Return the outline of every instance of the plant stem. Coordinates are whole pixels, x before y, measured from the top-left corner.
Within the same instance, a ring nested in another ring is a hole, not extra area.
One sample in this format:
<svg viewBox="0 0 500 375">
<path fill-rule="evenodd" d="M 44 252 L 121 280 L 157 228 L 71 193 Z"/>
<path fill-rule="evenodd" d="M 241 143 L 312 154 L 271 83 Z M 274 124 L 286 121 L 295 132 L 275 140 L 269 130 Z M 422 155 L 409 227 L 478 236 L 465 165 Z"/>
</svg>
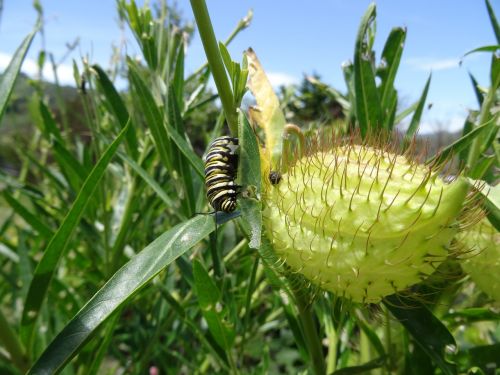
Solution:
<svg viewBox="0 0 500 375">
<path fill-rule="evenodd" d="M 232 91 L 219 50 L 211 22 L 205 0 L 191 0 L 191 4 L 200 35 L 210 68 L 212 72 L 226 118 L 231 132 L 233 136 L 237 136 L 237 113 L 234 104 L 234 100 Z"/>
<path fill-rule="evenodd" d="M 325 326 L 326 335 L 328 339 L 328 353 L 326 362 L 327 368 L 327 374 L 333 373 L 336 369 L 337 353 L 337 342 L 338 338 L 332 319 L 331 315 L 325 314 L 324 322 Z"/>
<path fill-rule="evenodd" d="M 311 304 L 305 299 L 303 291 L 297 290 L 293 290 L 297 307 L 299 311 L 299 317 L 303 332 L 306 345 L 310 355 L 311 364 L 315 375 L 324 375 L 326 370 L 325 357 L 324 359 L 321 342 L 316 329 L 313 314 L 311 308 Z"/>
<path fill-rule="evenodd" d="M 253 17 L 253 12 L 250 10 L 244 18 L 239 21 L 236 27 L 231 33 L 228 38 L 224 41 L 224 46 L 228 46 L 238 33 L 248 27 Z M 208 61 L 201 66 L 192 73 L 186 80 L 188 81 L 192 79 L 202 72 L 208 65 Z"/>
<path fill-rule="evenodd" d="M 385 337 L 386 351 L 389 355 L 387 364 L 386 369 L 388 368 L 389 372 L 389 374 L 393 366 L 392 335 L 391 334 L 391 323 L 389 310 L 386 308 L 384 308 L 385 320 Z"/>
</svg>

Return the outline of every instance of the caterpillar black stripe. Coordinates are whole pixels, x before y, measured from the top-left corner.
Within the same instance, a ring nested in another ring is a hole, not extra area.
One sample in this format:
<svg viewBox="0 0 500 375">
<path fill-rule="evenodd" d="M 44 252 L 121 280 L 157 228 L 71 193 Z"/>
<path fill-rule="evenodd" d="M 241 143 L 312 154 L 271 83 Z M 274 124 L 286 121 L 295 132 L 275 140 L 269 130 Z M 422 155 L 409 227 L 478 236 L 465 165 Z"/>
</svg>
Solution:
<svg viewBox="0 0 500 375">
<path fill-rule="evenodd" d="M 239 186 L 235 184 L 238 164 L 238 156 L 235 151 L 238 147 L 238 138 L 224 136 L 215 139 L 209 147 L 205 156 L 205 181 L 208 201 L 215 211 L 222 211 L 228 213 L 233 212 L 236 208 L 236 197 L 238 193 Z"/>
</svg>

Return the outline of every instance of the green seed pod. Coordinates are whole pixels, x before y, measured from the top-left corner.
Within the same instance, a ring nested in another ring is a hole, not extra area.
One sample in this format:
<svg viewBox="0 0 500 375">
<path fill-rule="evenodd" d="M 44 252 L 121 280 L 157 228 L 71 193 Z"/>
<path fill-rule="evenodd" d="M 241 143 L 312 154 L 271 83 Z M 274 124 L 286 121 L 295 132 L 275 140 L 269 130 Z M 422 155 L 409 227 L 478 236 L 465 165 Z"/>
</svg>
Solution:
<svg viewBox="0 0 500 375">
<path fill-rule="evenodd" d="M 457 237 L 458 241 L 469 251 L 463 255 L 462 267 L 469 275 L 479 288 L 497 301 L 500 301 L 500 235 L 485 217 L 482 221 L 460 233 Z"/>
<path fill-rule="evenodd" d="M 385 296 L 405 289 L 431 274 L 448 255 L 447 246 L 458 230 L 457 217 L 461 210 L 467 191 L 467 185 L 461 177 L 450 183 L 445 183 L 432 167 L 419 164 L 402 155 L 368 146 L 348 144 L 332 146 L 328 151 L 323 147 L 293 162 L 281 176 L 281 181 L 277 184 L 266 183 L 265 187 L 263 219 L 267 235 L 276 253 L 293 271 L 298 272 L 320 287 L 356 302 L 375 303 Z"/>
</svg>

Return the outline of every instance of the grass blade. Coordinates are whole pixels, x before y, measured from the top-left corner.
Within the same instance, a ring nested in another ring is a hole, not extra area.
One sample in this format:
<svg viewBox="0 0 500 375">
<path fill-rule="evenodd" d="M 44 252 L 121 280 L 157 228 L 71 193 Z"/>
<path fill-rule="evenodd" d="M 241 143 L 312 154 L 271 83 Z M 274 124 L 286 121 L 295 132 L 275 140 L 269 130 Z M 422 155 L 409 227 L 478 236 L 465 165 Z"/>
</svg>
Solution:
<svg viewBox="0 0 500 375">
<path fill-rule="evenodd" d="M 202 160 L 194 152 L 192 148 L 176 129 L 174 126 L 168 126 L 167 131 L 168 135 L 175 144 L 180 151 L 199 176 L 204 180 L 204 166 Z M 171 119 L 170 119 L 174 124 L 179 121 L 183 121 L 180 117 L 180 113 L 178 112 L 178 108 L 174 108 L 172 105 L 169 108 Z M 172 97 L 171 95 L 168 96 Z"/>
<path fill-rule="evenodd" d="M 487 212 L 488 219 L 493 226 L 500 232 L 500 183 L 495 186 L 486 185 L 487 187 L 480 190 L 480 192 L 484 198 L 484 206 Z M 471 179 L 467 179 L 472 188 L 476 187 L 485 183 L 482 181 L 478 181 Z"/>
<path fill-rule="evenodd" d="M 407 130 L 405 138 L 408 140 L 414 136 L 418 129 L 423 111 L 428 92 L 431 80 L 432 74 L 431 74 L 428 79 L 425 86 L 416 108 L 409 126 Z"/>
<path fill-rule="evenodd" d="M 157 274 L 196 244 L 216 228 L 212 217 L 205 215 L 200 215 L 186 222 L 177 225 L 160 236 L 135 256 L 112 276 L 108 281 L 77 314 L 64 328 L 49 345 L 30 370 L 28 374 L 50 374 L 59 372 L 69 360 L 75 356 L 80 348 L 95 334 L 100 325 L 104 322 L 118 309 L 129 301 L 137 292 L 154 278 Z"/>
<path fill-rule="evenodd" d="M 32 213 L 17 200 L 13 197 L 6 191 L 4 191 L 3 195 L 6 201 L 18 215 L 22 217 L 26 223 L 27 223 L 31 226 L 33 230 L 37 231 L 39 234 L 47 239 L 49 239 L 53 236 L 53 232 L 50 228 L 37 218 L 37 216 Z"/>
<path fill-rule="evenodd" d="M 98 81 L 107 100 L 111 107 L 113 113 L 117 119 L 121 127 L 124 128 L 130 119 L 129 118 L 129 114 L 125 105 L 122 99 L 111 81 L 105 72 L 97 65 L 93 65 L 92 68 L 97 74 Z M 135 161 L 138 156 L 138 141 L 133 124 L 131 124 L 126 135 L 127 148 Z"/>
<path fill-rule="evenodd" d="M 394 28 L 391 32 L 384 47 L 382 54 L 383 67 L 378 70 L 377 75 L 381 78 L 380 93 L 380 100 L 383 116 L 389 118 L 394 106 L 393 105 L 394 100 L 393 97 L 398 97 L 395 95 L 394 82 L 399 66 L 404 47 L 404 43 L 406 38 L 406 29 L 402 28 Z M 384 123 L 386 128 L 393 124 Z"/>
<path fill-rule="evenodd" d="M 175 207 L 176 205 L 173 200 L 169 197 L 160 185 L 149 175 L 147 171 L 138 164 L 124 153 L 118 152 L 118 156 L 123 160 L 144 180 L 152 189 L 165 204 L 169 207 Z"/>
<path fill-rule="evenodd" d="M 91 199 L 95 189 L 128 129 L 128 124 L 110 145 L 101 157 L 85 181 L 77 197 L 67 215 L 61 225 L 52 238 L 44 252 L 42 257 L 35 270 L 25 303 L 21 323 L 21 336 L 28 351 L 31 347 L 36 321 L 45 298 L 53 275 L 61 257 L 62 257 L 73 232 L 78 224 L 87 204 Z"/>
<path fill-rule="evenodd" d="M 496 39 L 498 44 L 500 44 L 500 27 L 497 20 L 493 9 L 489 0 L 485 0 L 486 5 L 488 12 L 491 24 L 495 34 Z"/>
<path fill-rule="evenodd" d="M 371 56 L 371 51 L 368 49 L 366 41 L 368 31 L 371 24 L 375 21 L 376 13 L 376 7 L 373 2 L 369 6 L 363 17 L 359 28 L 355 46 L 354 59 L 354 82 L 356 97 L 356 114 L 357 120 L 362 136 L 365 136 L 372 128 L 376 129 L 382 126 L 381 106 L 375 80 L 375 76 L 372 65 Z"/>
<path fill-rule="evenodd" d="M 500 47 L 499 45 L 489 45 L 485 46 L 479 47 L 469 51 L 462 56 L 465 57 L 471 54 L 481 52 L 489 52 L 493 53 L 497 51 Z"/>
<path fill-rule="evenodd" d="M 148 126 L 151 131 L 156 148 L 156 149 L 164 166 L 170 173 L 173 169 L 172 164 L 172 158 L 169 140 L 163 121 L 163 114 L 156 104 L 150 89 L 141 76 L 138 65 L 132 60 L 128 58 L 127 62 L 129 69 L 130 80 L 136 92 L 141 111 L 143 112 Z"/>
<path fill-rule="evenodd" d="M 478 101 L 479 106 L 481 106 L 483 102 L 484 98 L 483 93 L 482 93 L 478 83 L 474 76 L 469 72 L 470 73 L 468 73 L 471 80 L 476 97 Z"/>
<path fill-rule="evenodd" d="M 5 70 L 0 78 L 0 119 L 2 118 L 6 108 L 6 106 L 11 94 L 17 78 L 19 74 L 22 63 L 30 46 L 33 39 L 35 35 L 38 30 L 38 25 L 23 41 L 14 54 L 9 64 Z"/>
<path fill-rule="evenodd" d="M 440 163 L 448 158 L 452 154 L 458 154 L 467 149 L 472 142 L 473 142 L 475 138 L 483 134 L 487 134 L 492 126 L 496 126 L 494 122 L 490 120 L 489 122 L 477 127 L 473 130 L 469 132 L 442 150 L 442 151 L 425 162 L 428 163 L 433 163 L 435 162 Z"/>
</svg>

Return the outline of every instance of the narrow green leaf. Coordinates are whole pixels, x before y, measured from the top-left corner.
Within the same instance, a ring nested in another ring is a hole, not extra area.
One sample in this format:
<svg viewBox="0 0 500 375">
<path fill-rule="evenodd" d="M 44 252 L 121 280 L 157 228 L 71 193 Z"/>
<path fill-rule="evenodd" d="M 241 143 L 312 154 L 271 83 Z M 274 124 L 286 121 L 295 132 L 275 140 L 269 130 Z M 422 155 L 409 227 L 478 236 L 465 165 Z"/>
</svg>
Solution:
<svg viewBox="0 0 500 375">
<path fill-rule="evenodd" d="M 199 261 L 195 260 L 193 264 L 193 272 L 198 302 L 209 329 L 218 345 L 227 350 L 231 349 L 235 337 L 234 326 L 224 318 L 224 310 L 220 308 L 221 300 L 221 293 L 206 270 Z"/>
<path fill-rule="evenodd" d="M 418 129 L 423 111 L 429 88 L 431 80 L 432 74 L 430 74 L 425 86 L 416 108 L 409 126 L 406 132 L 405 138 L 408 139 L 412 138 L 414 136 Z"/>
<path fill-rule="evenodd" d="M 5 70 L 2 74 L 0 78 L 0 119 L 2 118 L 6 108 L 7 104 L 20 71 L 21 66 L 24 59 L 34 37 L 38 29 L 38 24 L 33 31 L 25 38 L 14 54 L 9 64 Z"/>
<path fill-rule="evenodd" d="M 180 42 L 177 56 L 173 81 L 172 79 L 173 90 L 175 93 L 175 97 L 177 100 L 177 106 L 182 114 L 184 110 L 184 65 L 185 65 L 184 61 L 185 57 L 184 52 L 184 46 L 183 42 Z"/>
<path fill-rule="evenodd" d="M 169 111 L 169 119 L 170 125 L 165 126 L 168 135 L 173 141 L 177 148 L 186 159 L 200 177 L 204 180 L 204 166 L 202 160 L 194 152 L 191 146 L 179 132 L 178 129 L 183 129 L 183 125 L 180 124 L 182 121 L 178 107 L 174 106 L 175 100 L 175 95 L 172 90 L 169 94 Z"/>
<path fill-rule="evenodd" d="M 184 309 L 174 297 L 170 294 L 165 286 L 160 285 L 160 290 L 163 297 L 165 298 L 172 308 L 179 316 L 182 320 L 182 322 L 188 326 L 193 332 L 197 337 L 201 343 L 211 351 L 215 358 L 219 359 L 219 363 L 229 371 L 228 363 L 227 354 L 209 335 L 208 338 L 200 328 L 197 323 L 192 320 L 186 313 Z"/>
<path fill-rule="evenodd" d="M 54 156 L 62 172 L 70 185 L 73 189 L 78 190 L 82 183 L 85 179 L 87 175 L 88 171 L 86 169 L 74 155 L 65 147 L 64 143 L 61 142 L 54 138 L 52 140 L 52 149 L 54 152 Z"/>
<path fill-rule="evenodd" d="M 191 146 L 186 139 L 185 136 L 184 124 L 181 115 L 181 110 L 177 104 L 176 94 L 173 87 L 169 85 L 168 100 L 168 122 L 166 125 L 167 132 L 169 136 L 173 140 L 178 152 L 178 169 L 181 174 L 186 194 L 186 202 L 189 207 L 189 216 L 195 212 L 195 199 L 193 183 L 193 179 L 189 165 L 191 164 L 197 171 L 200 177 L 204 178 L 204 170 L 202 175 L 200 175 L 203 169 L 203 165 L 201 160 L 194 152 Z"/>
<path fill-rule="evenodd" d="M 169 197 L 160 185 L 150 176 L 146 170 L 145 170 L 133 160 L 124 153 L 119 151 L 118 150 L 117 155 L 123 160 L 144 180 L 152 189 L 165 204 L 169 207 L 175 207 L 176 205 L 173 200 Z M 183 218 L 182 216 L 178 218 Z"/>
<path fill-rule="evenodd" d="M 25 303 L 21 323 L 21 336 L 28 349 L 31 348 L 37 318 L 39 314 L 41 306 L 44 301 L 53 275 L 60 260 L 64 254 L 65 250 L 73 232 L 78 224 L 87 204 L 90 200 L 97 185 L 128 129 L 128 124 L 103 154 L 85 181 L 77 197 L 63 222 L 50 241 L 41 258 L 35 270 Z"/>
<path fill-rule="evenodd" d="M 468 174 L 469 177 L 473 179 L 482 179 L 490 170 L 494 164 L 496 160 L 496 156 L 494 155 L 487 155 L 489 156 L 484 156 L 480 157 L 473 168 L 472 168 Z"/>
<path fill-rule="evenodd" d="M 473 308 L 467 308 L 447 313 L 442 318 L 448 321 L 455 326 L 463 324 L 469 324 L 474 322 L 485 321 L 500 321 L 500 313 L 492 308 L 477 307 Z"/>
<path fill-rule="evenodd" d="M 392 314 L 406 329 L 411 334 L 415 341 L 427 355 L 431 358 L 444 374 L 449 375 L 453 375 L 457 374 L 456 365 L 450 362 L 446 359 L 447 353 L 456 349 L 456 344 L 452 335 L 439 319 L 436 318 L 424 305 L 412 298 L 399 295 L 392 295 L 384 298 L 384 304 Z"/>
<path fill-rule="evenodd" d="M 342 368 L 333 372 L 331 375 L 339 375 L 360 374 L 365 374 L 371 372 L 370 370 L 381 368 L 385 363 L 386 357 L 379 357 L 368 362 L 362 365 L 357 366 L 353 366 Z"/>
<path fill-rule="evenodd" d="M 124 128 L 130 120 L 129 114 L 124 102 L 106 73 L 97 65 L 93 65 L 92 68 L 97 74 L 97 80 L 111 108 L 112 112 L 120 124 L 121 128 Z M 126 135 L 127 148 L 132 156 L 132 158 L 136 160 L 138 156 L 138 142 L 134 125 L 131 124 Z"/>
<path fill-rule="evenodd" d="M 32 228 L 34 230 L 47 239 L 49 239 L 53 236 L 53 232 L 46 224 L 39 220 L 37 216 L 32 213 L 17 200 L 13 197 L 6 191 L 4 191 L 3 195 L 6 201 L 18 215 L 22 217 Z"/>
<path fill-rule="evenodd" d="M 381 358 L 385 357 L 386 353 L 383 345 L 380 339 L 375 331 L 375 327 L 370 326 L 369 324 L 362 319 L 361 318 L 357 318 L 357 323 L 366 335 L 377 352 Z"/>
<path fill-rule="evenodd" d="M 137 95 L 137 100 L 140 105 L 140 110 L 145 116 L 147 125 L 151 131 L 156 148 L 156 149 L 164 166 L 169 172 L 173 172 L 171 149 L 169 138 L 167 135 L 163 120 L 163 112 L 156 104 L 150 88 L 143 79 L 139 68 L 135 62 L 130 57 L 127 61 L 129 69 L 130 80 Z"/>
<path fill-rule="evenodd" d="M 221 56 L 226 69 L 229 74 L 229 77 L 232 81 L 232 78 L 234 75 L 232 60 L 227 48 L 224 43 L 220 42 L 218 43 Z"/>
<path fill-rule="evenodd" d="M 43 122 L 44 128 L 44 132 L 46 139 L 50 141 L 52 135 L 61 143 L 64 142 L 61 135 L 59 128 L 58 128 L 54 119 L 49 109 L 41 99 L 39 102 L 39 109 L 41 117 Z"/>
<path fill-rule="evenodd" d="M 239 121 L 239 167 L 238 174 L 241 186 L 247 191 L 248 198 L 240 198 L 240 205 L 242 212 L 242 220 L 249 236 L 249 247 L 256 249 L 260 248 L 262 222 L 260 197 L 261 193 L 261 174 L 259 148 L 255 135 L 244 113 L 240 110 L 238 119 Z"/>
<path fill-rule="evenodd" d="M 481 52 L 489 52 L 493 53 L 500 49 L 500 45 L 487 45 L 489 46 L 484 46 L 476 48 L 465 53 L 463 57 L 465 57 L 471 54 Z"/>
<path fill-rule="evenodd" d="M 354 70 L 352 62 L 348 61 L 343 63 L 342 66 L 344 77 L 348 92 L 348 101 L 350 104 L 349 115 L 348 117 L 350 122 L 354 122 L 356 111 L 357 113 L 356 106 L 356 97 L 354 83 Z"/>
<path fill-rule="evenodd" d="M 479 106 L 481 106 L 483 102 L 484 98 L 484 97 L 483 93 L 482 93 L 478 83 L 474 76 L 469 72 L 470 73 L 468 73 L 471 80 L 476 97 L 478 101 Z"/>
<path fill-rule="evenodd" d="M 20 258 L 18 254 L 2 243 L 0 243 L 0 255 L 1 255 L 6 258 L 11 260 L 11 261 L 15 263 L 19 263 L 20 262 Z"/>
<path fill-rule="evenodd" d="M 407 108 L 403 110 L 399 113 L 396 116 L 394 122 L 395 125 L 399 124 L 408 116 L 413 112 L 415 111 L 417 107 L 419 102 L 417 101 L 415 102 Z"/>
<path fill-rule="evenodd" d="M 478 190 L 484 199 L 484 207 L 486 210 L 488 219 L 493 226 L 500 232 L 500 184 L 493 186 L 487 184 L 483 181 L 479 180 L 474 180 L 469 178 L 467 180 L 471 187 L 475 187 L 484 185 L 484 188 Z"/>
<path fill-rule="evenodd" d="M 218 97 L 217 93 L 213 95 L 209 96 L 205 99 L 195 102 L 191 104 L 186 104 L 187 109 L 186 110 L 182 116 L 186 116 L 192 112 L 196 109 L 199 109 L 205 105 L 211 102 L 212 102 L 218 98 Z"/>
<path fill-rule="evenodd" d="M 356 96 L 356 112 L 357 120 L 362 136 L 364 136 L 373 130 L 379 129 L 382 125 L 382 112 L 371 59 L 372 53 L 368 46 L 367 35 L 371 24 L 375 21 L 376 15 L 376 7 L 373 2 L 369 6 L 362 19 L 358 32 L 356 40 L 354 56 L 354 84 Z"/>
<path fill-rule="evenodd" d="M 10 358 L 9 358 L 13 365 L 19 370 L 24 373 L 29 366 L 29 359 L 26 354 L 22 345 L 12 326 L 11 322 L 8 321 L 0 308 L 0 342 L 5 350 L 9 353 Z"/>
<path fill-rule="evenodd" d="M 495 34 L 496 39 L 498 44 L 500 44 L 500 27 L 496 18 L 495 13 L 493 9 L 489 0 L 485 0 L 486 5 L 488 12 L 491 24 Z"/>
<path fill-rule="evenodd" d="M 404 47 L 404 43 L 406 38 L 406 29 L 402 28 L 394 28 L 389 35 L 383 50 L 381 60 L 381 68 L 380 66 L 376 74 L 381 78 L 381 84 L 379 89 L 382 114 L 384 118 L 389 118 L 395 109 L 394 103 L 397 98 L 397 94 L 395 94 L 394 83 L 399 66 Z M 392 124 L 388 124 L 385 122 L 387 129 L 392 129 Z"/>
<path fill-rule="evenodd" d="M 107 282 L 89 301 L 64 328 L 49 345 L 30 370 L 29 374 L 52 374 L 60 371 L 68 361 L 76 355 L 85 342 L 89 340 L 96 332 L 99 327 L 118 309 L 129 301 L 162 270 L 195 245 L 215 229 L 213 218 L 203 215 L 199 215 L 168 230 L 136 255 L 113 275 Z"/>
<path fill-rule="evenodd" d="M 118 309 L 110 319 L 107 323 L 102 336 L 103 338 L 99 344 L 95 352 L 92 357 L 93 359 L 91 364 L 88 369 L 87 375 L 98 375 L 101 367 L 101 364 L 108 353 L 109 347 L 114 337 L 113 332 L 116 327 L 117 323 L 120 321 L 121 309 Z"/>
<path fill-rule="evenodd" d="M 473 111 L 469 111 L 469 113 L 464 123 L 462 133 L 462 137 L 466 136 L 474 128 L 475 119 L 477 118 L 477 112 Z M 468 158 L 468 155 L 469 147 L 464 147 L 458 154 L 460 162 L 461 162 L 464 166 Z"/>
<path fill-rule="evenodd" d="M 477 127 L 448 146 L 443 149 L 440 153 L 430 158 L 426 163 L 432 163 L 436 162 L 439 163 L 445 160 L 452 154 L 457 154 L 468 147 L 476 137 L 489 132 L 491 127 L 496 125 L 491 119 L 490 121 Z"/>
</svg>

